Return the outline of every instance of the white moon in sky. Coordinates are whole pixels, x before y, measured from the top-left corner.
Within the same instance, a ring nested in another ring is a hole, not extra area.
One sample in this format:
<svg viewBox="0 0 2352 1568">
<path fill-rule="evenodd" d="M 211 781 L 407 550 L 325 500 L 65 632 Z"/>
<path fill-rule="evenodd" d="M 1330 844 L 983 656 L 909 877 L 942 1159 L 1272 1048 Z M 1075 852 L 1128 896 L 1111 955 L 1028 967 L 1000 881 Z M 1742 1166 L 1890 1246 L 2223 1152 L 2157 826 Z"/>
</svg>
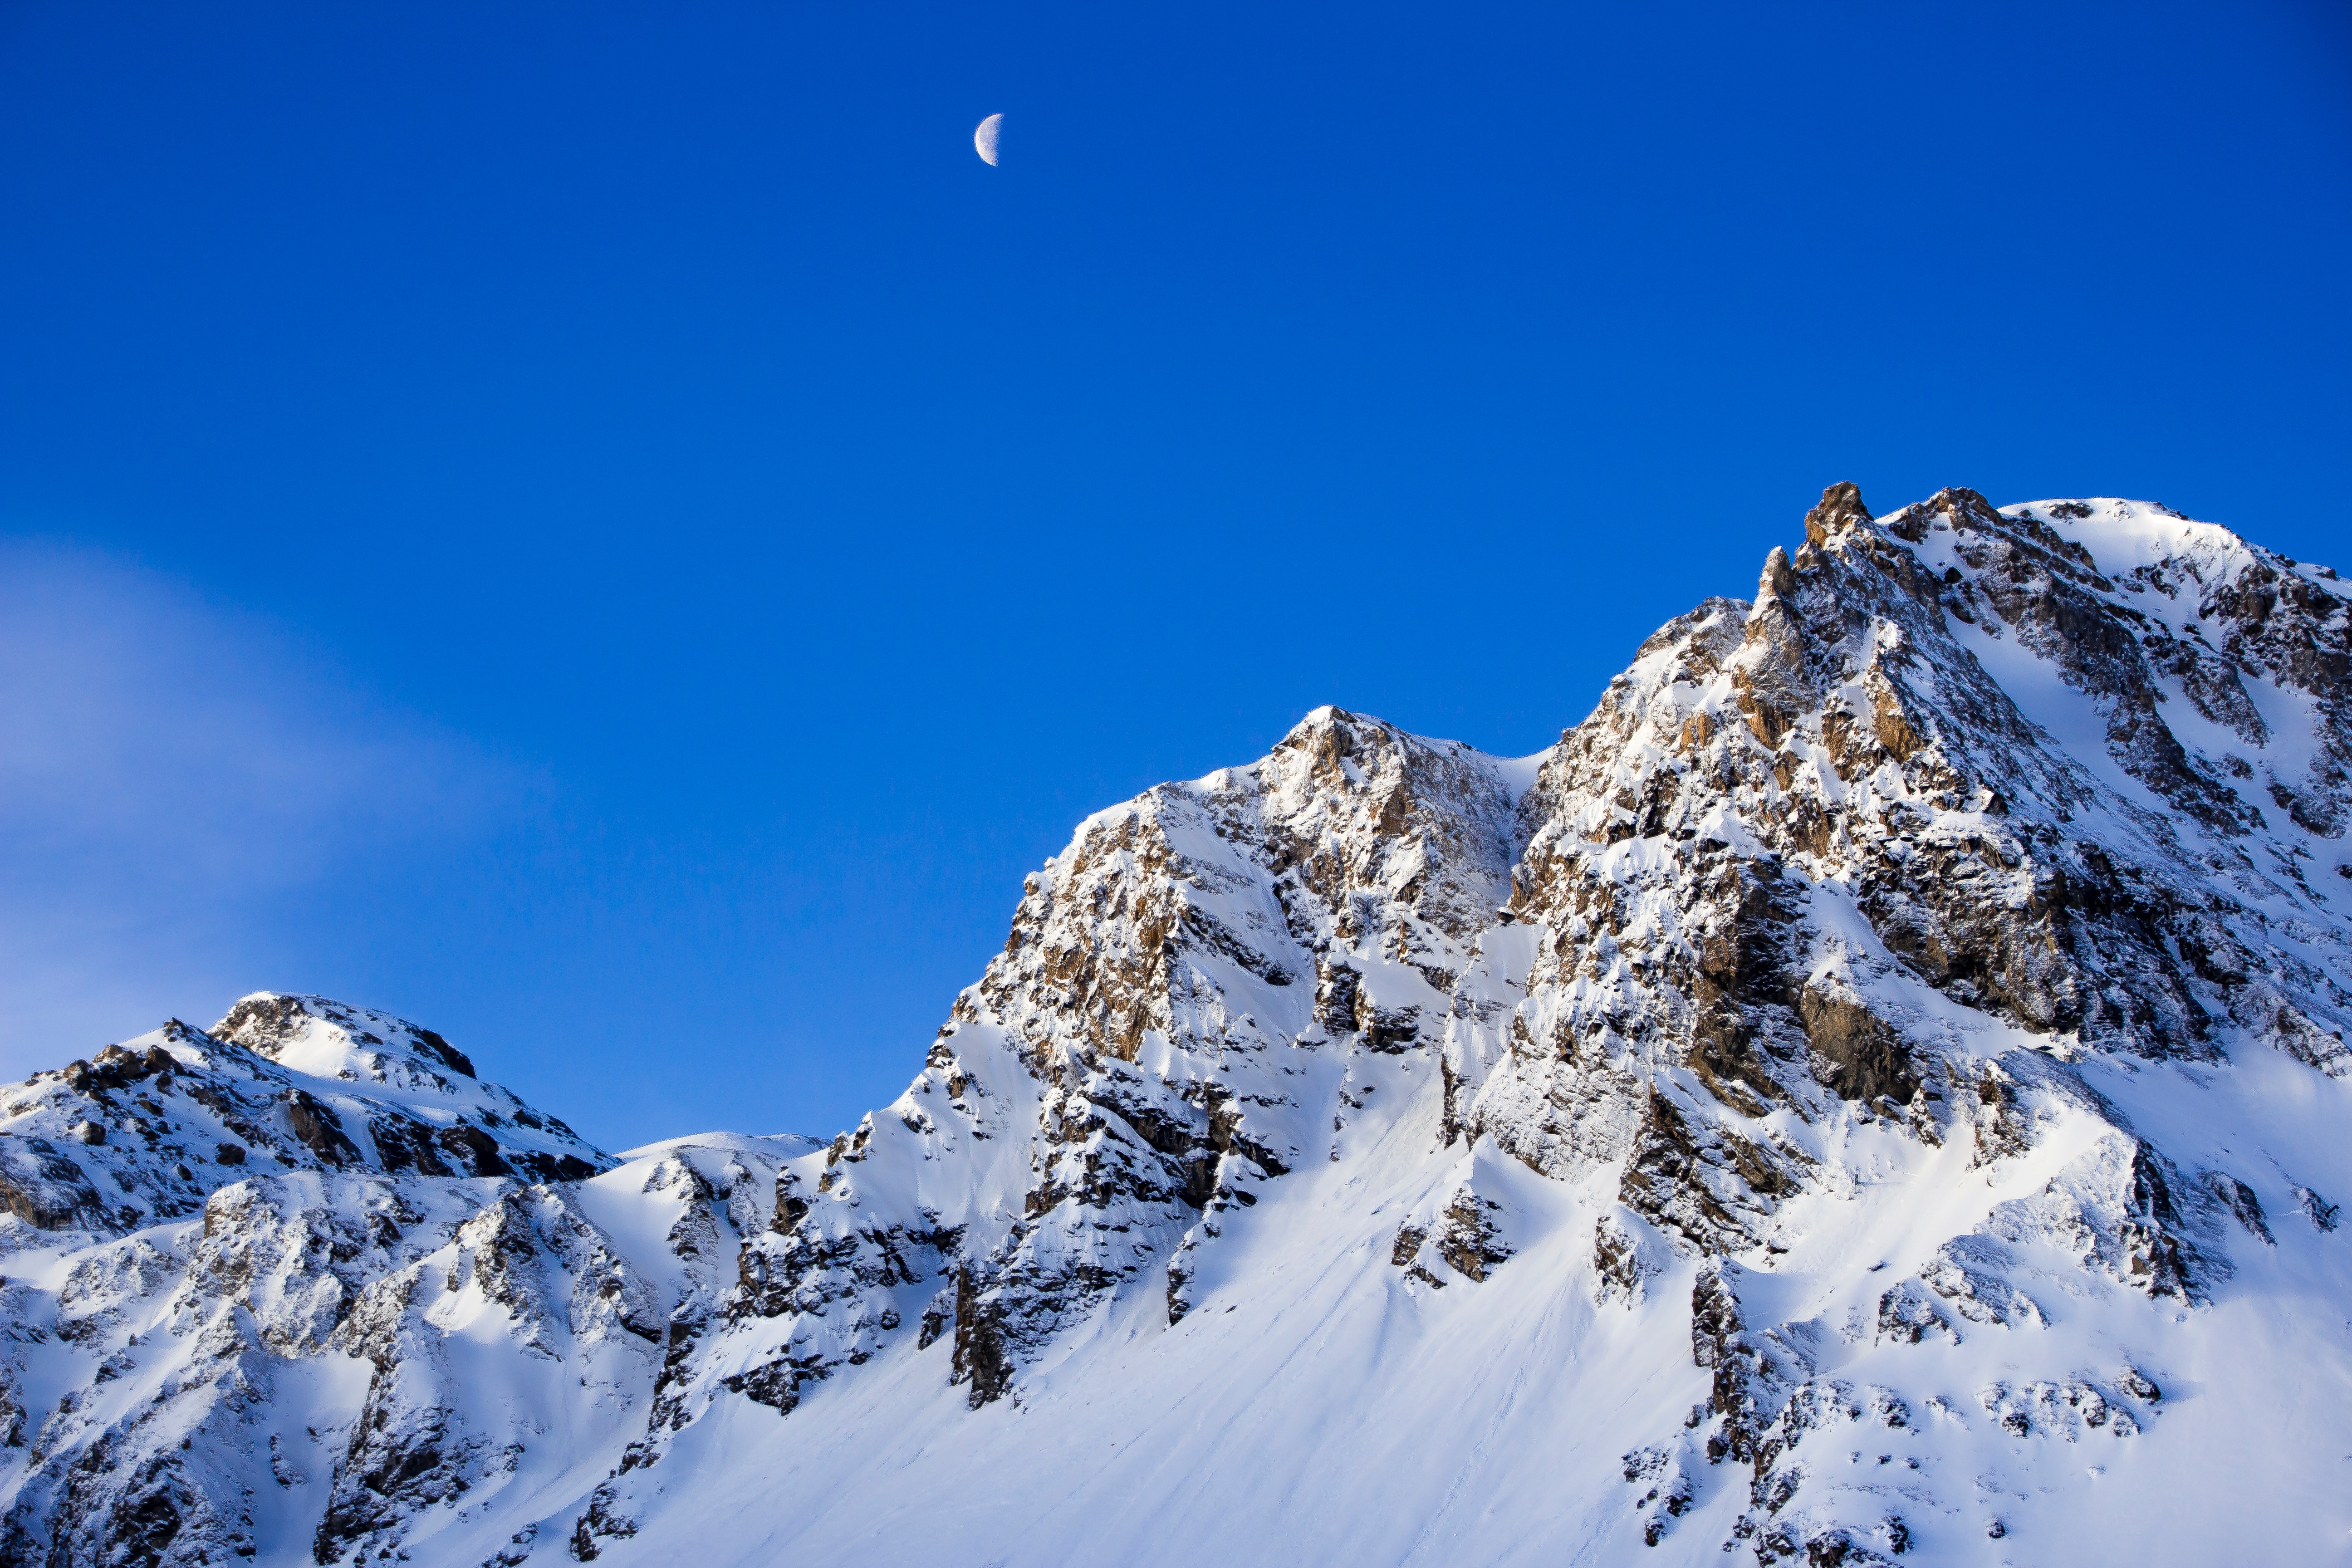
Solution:
<svg viewBox="0 0 2352 1568">
<path fill-rule="evenodd" d="M 997 166 L 999 160 L 999 143 L 1002 122 L 1003 118 L 1003 113 L 992 113 L 980 122 L 974 135 L 974 145 L 979 156 L 991 166 Z"/>
</svg>

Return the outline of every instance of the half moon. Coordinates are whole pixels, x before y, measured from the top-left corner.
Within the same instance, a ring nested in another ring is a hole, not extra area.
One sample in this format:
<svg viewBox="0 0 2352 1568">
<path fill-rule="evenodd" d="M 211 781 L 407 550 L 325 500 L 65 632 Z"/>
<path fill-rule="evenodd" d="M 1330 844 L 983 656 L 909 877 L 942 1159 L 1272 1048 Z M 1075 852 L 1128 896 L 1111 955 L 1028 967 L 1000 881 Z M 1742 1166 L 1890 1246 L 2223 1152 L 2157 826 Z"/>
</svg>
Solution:
<svg viewBox="0 0 2352 1568">
<path fill-rule="evenodd" d="M 1003 116 L 1002 112 L 991 114 L 981 121 L 974 134 L 974 146 L 982 160 L 992 166 L 997 166 L 999 160 L 999 143 Z"/>
</svg>

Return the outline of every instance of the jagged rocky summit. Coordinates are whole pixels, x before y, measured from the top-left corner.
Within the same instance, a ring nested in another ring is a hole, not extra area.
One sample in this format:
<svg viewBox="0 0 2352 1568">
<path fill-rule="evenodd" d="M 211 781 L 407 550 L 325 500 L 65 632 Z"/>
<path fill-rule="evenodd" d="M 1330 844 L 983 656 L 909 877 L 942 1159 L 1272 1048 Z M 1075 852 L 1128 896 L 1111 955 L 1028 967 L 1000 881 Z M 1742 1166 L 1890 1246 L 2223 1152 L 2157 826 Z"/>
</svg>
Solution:
<svg viewBox="0 0 2352 1568">
<path fill-rule="evenodd" d="M 1324 708 L 1262 760 L 1099 812 L 1025 885 L 1005 950 L 960 998 L 908 1092 L 834 1142 L 710 1134 L 611 1156 L 496 1087 L 430 1030 L 311 996 L 248 996 L 208 1032 L 177 1024 L 25 1083 L 1 1107 L 0 1563 L 891 1562 L 908 1563 L 2324 1563 L 2352 1552 L 2352 1265 L 2337 1205 L 2352 1185 L 2352 592 L 2317 569 L 2144 502 L 2063 501 L 2000 509 L 1957 489 L 1876 519 L 1841 484 L 1768 559 L 1753 601 L 1714 598 L 1661 629 L 1558 746 L 1515 762 Z"/>
</svg>

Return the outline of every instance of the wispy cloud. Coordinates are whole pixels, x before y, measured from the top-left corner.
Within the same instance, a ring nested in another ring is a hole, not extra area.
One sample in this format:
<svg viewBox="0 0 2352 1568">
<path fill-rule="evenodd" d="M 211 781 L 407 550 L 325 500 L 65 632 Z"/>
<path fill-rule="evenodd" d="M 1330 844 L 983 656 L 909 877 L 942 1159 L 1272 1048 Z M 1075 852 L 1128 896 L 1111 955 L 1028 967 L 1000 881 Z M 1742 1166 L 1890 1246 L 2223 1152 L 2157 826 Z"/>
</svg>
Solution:
<svg viewBox="0 0 2352 1568">
<path fill-rule="evenodd" d="M 290 904 L 315 906 L 310 891 L 408 854 L 430 856 L 489 834 L 524 792 L 522 777 L 461 739 L 358 690 L 274 626 L 269 607 L 278 584 L 255 583 L 251 608 L 207 604 L 188 589 L 119 559 L 32 542 L 0 544 L 0 1071 L 19 1076 L 181 1011 L 204 1012 L 259 984 Z"/>
</svg>

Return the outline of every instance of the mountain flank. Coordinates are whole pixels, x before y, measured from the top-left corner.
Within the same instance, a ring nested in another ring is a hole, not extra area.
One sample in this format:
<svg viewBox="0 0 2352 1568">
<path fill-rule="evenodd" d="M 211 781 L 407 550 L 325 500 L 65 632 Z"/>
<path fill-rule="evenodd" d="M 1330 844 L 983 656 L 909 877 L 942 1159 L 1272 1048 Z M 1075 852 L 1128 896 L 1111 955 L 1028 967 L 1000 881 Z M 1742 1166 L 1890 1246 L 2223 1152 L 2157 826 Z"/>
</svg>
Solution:
<svg viewBox="0 0 2352 1568">
<path fill-rule="evenodd" d="M 1998 508 L 1961 489 L 1881 515 L 1834 485 L 1745 598 L 1712 597 L 1660 629 L 1556 746 L 1514 760 L 1319 708 L 1264 758 L 1097 812 L 1023 888 L 1005 949 L 957 999 L 904 1095 L 833 1140 L 709 1133 L 613 1154 L 476 1075 L 475 1060 L 427 1028 L 315 996 L 256 994 L 207 1030 L 176 1022 L 6 1090 L 0 1128 L 0 1564 L 751 1563 L 838 1556 L 917 1564 L 2330 1562 L 2352 1549 L 2352 1268 L 2339 1205 L 2352 1186 L 2352 594 L 2337 577 L 2154 504 L 2098 499 Z"/>
</svg>

